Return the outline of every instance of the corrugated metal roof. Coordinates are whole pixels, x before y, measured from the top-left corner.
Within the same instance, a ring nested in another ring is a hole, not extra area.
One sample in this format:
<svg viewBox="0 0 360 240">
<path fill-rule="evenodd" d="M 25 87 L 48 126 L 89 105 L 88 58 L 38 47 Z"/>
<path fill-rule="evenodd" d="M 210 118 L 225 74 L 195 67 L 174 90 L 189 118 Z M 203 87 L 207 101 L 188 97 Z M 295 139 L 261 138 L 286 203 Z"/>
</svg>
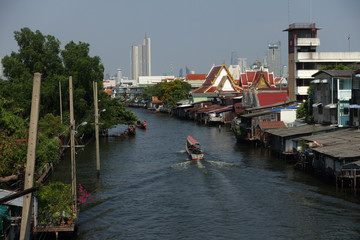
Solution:
<svg viewBox="0 0 360 240">
<path fill-rule="evenodd" d="M 265 131 L 273 135 L 283 137 L 287 137 L 305 134 L 308 134 L 313 133 L 335 129 L 335 127 L 331 126 L 311 125 L 302 125 L 304 126 L 300 126 L 287 128 L 273 129 L 267 130 Z"/>
<path fill-rule="evenodd" d="M 348 142 L 359 142 L 360 144 L 360 130 L 356 129 L 342 129 L 335 131 L 326 133 L 319 135 L 308 136 L 300 137 L 299 139 L 311 142 L 315 141 L 321 145 L 325 146 L 329 146 L 343 143 Z"/>
</svg>

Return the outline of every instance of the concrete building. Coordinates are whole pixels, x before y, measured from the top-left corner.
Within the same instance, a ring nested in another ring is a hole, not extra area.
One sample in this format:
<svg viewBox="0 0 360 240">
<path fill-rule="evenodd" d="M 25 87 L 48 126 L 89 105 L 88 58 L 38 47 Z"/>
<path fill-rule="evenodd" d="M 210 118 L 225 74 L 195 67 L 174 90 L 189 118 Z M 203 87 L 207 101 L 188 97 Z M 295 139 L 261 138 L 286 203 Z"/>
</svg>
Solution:
<svg viewBox="0 0 360 240">
<path fill-rule="evenodd" d="M 355 65 L 360 66 L 360 52 L 317 52 L 317 47 L 320 46 L 320 40 L 317 35 L 317 30 L 320 30 L 321 28 L 316 27 L 315 23 L 291 23 L 288 28 L 283 31 L 288 31 L 288 69 L 289 75 L 288 79 L 289 95 L 290 100 L 302 101 L 302 100 L 307 98 L 307 91 L 311 81 L 315 79 L 311 76 L 314 74 L 322 67 L 330 65 L 342 64 L 346 66 L 353 66 Z"/>
<path fill-rule="evenodd" d="M 240 73 L 245 73 L 247 69 L 247 58 L 238 58 L 237 61 L 237 65 L 241 66 L 240 67 Z"/>
<path fill-rule="evenodd" d="M 148 36 L 146 34 L 145 37 L 143 41 L 141 57 L 142 57 L 142 69 L 141 76 L 151 76 L 151 43 L 150 38 L 146 37 Z"/>
<path fill-rule="evenodd" d="M 233 77 L 234 80 L 237 81 L 235 80 L 239 81 L 240 79 L 241 70 L 240 65 L 230 65 L 228 69 L 230 73 Z"/>
<path fill-rule="evenodd" d="M 233 51 L 232 53 L 231 51 L 231 65 L 237 65 L 238 54 L 237 51 Z"/>
<path fill-rule="evenodd" d="M 323 70 L 314 74 L 313 77 L 316 79 L 310 82 L 314 85 L 314 90 L 313 99 L 311 99 L 313 112 L 314 122 L 322 124 L 336 124 L 340 127 L 348 127 L 351 125 L 349 115 L 349 108 L 350 100 L 352 97 L 352 76 L 354 72 L 353 70 Z"/>
<path fill-rule="evenodd" d="M 280 41 L 276 43 L 269 43 L 268 46 L 266 53 L 265 59 L 265 63 L 264 65 L 268 68 L 269 72 L 273 72 L 275 77 L 281 77 L 281 43 Z"/>
<path fill-rule="evenodd" d="M 151 43 L 150 38 L 148 38 L 146 34 L 142 44 L 138 46 L 134 44 L 132 45 L 131 50 L 130 59 L 131 57 L 131 78 L 134 80 L 138 81 L 140 75 L 141 76 L 151 76 Z"/>
<path fill-rule="evenodd" d="M 135 80 L 137 80 L 139 76 L 139 65 L 138 50 L 138 46 L 137 46 L 133 44 L 131 48 L 130 60 L 131 70 L 131 78 Z"/>
<path fill-rule="evenodd" d="M 173 81 L 175 78 L 175 76 L 139 76 L 139 79 L 138 84 L 140 87 L 143 86 L 154 84 L 156 84 L 167 81 Z"/>
<path fill-rule="evenodd" d="M 122 76 L 122 70 L 121 69 L 117 69 L 117 79 L 116 84 L 119 85 L 121 84 Z"/>
</svg>

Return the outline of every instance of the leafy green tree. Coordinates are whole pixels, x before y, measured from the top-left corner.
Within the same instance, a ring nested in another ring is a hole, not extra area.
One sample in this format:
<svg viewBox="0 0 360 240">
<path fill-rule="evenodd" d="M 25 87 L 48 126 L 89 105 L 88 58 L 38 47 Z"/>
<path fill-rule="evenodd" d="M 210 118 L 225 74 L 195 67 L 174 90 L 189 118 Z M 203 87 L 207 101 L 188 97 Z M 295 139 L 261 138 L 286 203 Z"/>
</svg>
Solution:
<svg viewBox="0 0 360 240">
<path fill-rule="evenodd" d="M 100 113 L 100 121 L 105 124 L 99 126 L 104 129 L 113 128 L 115 125 L 120 124 L 130 124 L 134 123 L 137 119 L 136 115 L 131 111 L 127 110 L 124 104 L 119 102 L 117 99 L 110 99 L 107 95 L 106 93 L 101 93 L 99 96 L 100 101 L 99 106 L 100 112 L 102 109 L 106 109 L 106 111 L 102 113 Z"/>
<path fill-rule="evenodd" d="M 300 106 L 297 110 L 296 113 L 297 118 L 305 118 L 306 122 L 311 123 L 313 120 L 311 103 L 311 99 L 313 99 L 315 92 L 314 85 L 310 85 L 307 92 L 308 96 L 307 100 L 302 104 Z"/>
<path fill-rule="evenodd" d="M 6 135 L 11 136 L 14 138 L 25 138 L 26 134 L 26 119 L 24 120 L 21 116 L 24 110 L 20 108 L 15 105 L 13 100 L 8 100 L 0 96 L 0 128 L 1 130 L 2 128 Z"/>
<path fill-rule="evenodd" d="M 9 136 L 2 130 L 0 130 L 0 177 L 6 177 L 12 175 L 17 175 L 24 171 L 25 164 L 26 160 L 26 145 L 22 142 L 18 142 L 13 138 Z"/>
<path fill-rule="evenodd" d="M 352 69 L 348 67 L 343 65 L 344 64 L 339 64 L 335 65 L 328 65 L 320 68 L 319 71 L 326 70 L 348 70 Z"/>
<path fill-rule="evenodd" d="M 43 134 L 49 138 L 54 138 L 59 136 L 63 136 L 67 134 L 68 132 L 68 127 L 67 127 L 63 124 L 61 122 L 60 116 L 54 116 L 53 114 L 49 113 L 39 120 L 39 131 Z"/>
<path fill-rule="evenodd" d="M 169 104 L 170 108 L 172 108 L 176 106 L 176 102 L 180 101 L 181 100 L 187 99 L 188 95 L 191 90 L 191 85 L 188 83 L 180 80 L 176 80 L 174 81 L 168 82 L 164 82 L 154 85 L 148 87 L 143 90 L 142 94 L 142 98 L 149 101 L 149 99 L 150 101 L 152 96 L 156 96 L 161 100 L 164 102 Z"/>
<path fill-rule="evenodd" d="M 72 41 L 70 43 L 66 44 L 65 49 L 61 53 L 66 72 L 68 76 L 72 76 L 73 86 L 73 98 L 75 103 L 74 106 L 74 110 L 76 113 L 75 119 L 79 121 L 88 115 L 94 115 L 91 112 L 93 108 L 93 82 L 95 82 L 99 85 L 97 89 L 101 89 L 101 84 L 102 84 L 104 68 L 99 57 L 98 56 L 92 57 L 89 56 L 89 44 L 81 42 L 77 44 Z"/>
<path fill-rule="evenodd" d="M 23 107 L 26 115 L 30 115 L 33 75 L 36 71 L 42 73 L 42 88 L 45 90 L 41 92 L 41 108 L 42 112 L 58 112 L 59 106 L 58 101 L 54 101 L 54 96 L 58 96 L 58 88 L 54 88 L 53 82 L 56 77 L 63 74 L 64 70 L 60 56 L 60 42 L 54 37 L 50 35 L 45 36 L 38 30 L 34 32 L 27 28 L 23 28 L 19 31 L 14 31 L 14 37 L 18 44 L 19 48 L 19 53 L 12 52 L 10 56 L 5 56 L 3 60 L 4 74 L 7 78 L 10 84 L 5 86 L 5 87 L 1 92 L 2 96 L 9 98 L 13 98 L 19 106 Z"/>
</svg>

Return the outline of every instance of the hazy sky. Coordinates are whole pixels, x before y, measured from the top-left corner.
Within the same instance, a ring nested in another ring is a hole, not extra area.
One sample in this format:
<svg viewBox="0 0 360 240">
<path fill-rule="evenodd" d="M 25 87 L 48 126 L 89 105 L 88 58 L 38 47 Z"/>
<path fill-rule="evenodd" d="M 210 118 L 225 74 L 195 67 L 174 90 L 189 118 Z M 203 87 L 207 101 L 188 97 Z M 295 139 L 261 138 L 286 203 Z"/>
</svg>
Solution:
<svg viewBox="0 0 360 240">
<path fill-rule="evenodd" d="M 105 74 L 116 75 L 116 68 L 122 68 L 124 76 L 130 76 L 130 47 L 133 43 L 137 45 L 141 44 L 146 33 L 151 39 L 152 75 L 160 75 L 173 69 L 173 74 L 178 75 L 180 69 L 186 66 L 198 73 L 208 73 L 213 64 L 222 64 L 224 60 L 229 65 L 232 51 L 237 51 L 239 57 L 248 58 L 248 66 L 258 59 L 262 61 L 266 51 L 267 44 L 280 41 L 282 45 L 282 65 L 287 65 L 287 32 L 282 31 L 288 27 L 289 23 L 315 22 L 317 27 L 323 28 L 317 33 L 321 44 L 317 51 L 349 51 L 349 41 L 347 37 L 350 33 L 350 51 L 360 51 L 360 0 L 217 0 L 94 0 L 0 0 L 0 56 L 9 55 L 13 51 L 18 52 L 18 47 L 13 32 L 27 26 L 33 31 L 39 30 L 44 35 L 52 35 L 60 41 L 62 50 L 69 41 L 90 43 L 90 56 L 99 56 L 105 67 Z"/>
</svg>

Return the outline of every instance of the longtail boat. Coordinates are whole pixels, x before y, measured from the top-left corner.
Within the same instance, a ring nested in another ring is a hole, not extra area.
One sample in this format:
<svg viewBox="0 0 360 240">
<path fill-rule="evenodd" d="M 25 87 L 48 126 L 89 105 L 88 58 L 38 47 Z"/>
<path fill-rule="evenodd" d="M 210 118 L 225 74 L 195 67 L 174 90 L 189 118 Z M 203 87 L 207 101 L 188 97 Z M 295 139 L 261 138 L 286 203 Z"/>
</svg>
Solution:
<svg viewBox="0 0 360 240">
<path fill-rule="evenodd" d="M 189 135 L 188 137 L 187 135 L 186 147 L 186 151 L 191 159 L 192 160 L 203 160 L 204 155 L 201 149 L 201 145 Z"/>
<path fill-rule="evenodd" d="M 137 127 L 143 129 L 145 129 L 147 125 L 146 121 L 138 120 L 138 122 L 137 120 L 135 124 L 136 126 Z"/>
</svg>

